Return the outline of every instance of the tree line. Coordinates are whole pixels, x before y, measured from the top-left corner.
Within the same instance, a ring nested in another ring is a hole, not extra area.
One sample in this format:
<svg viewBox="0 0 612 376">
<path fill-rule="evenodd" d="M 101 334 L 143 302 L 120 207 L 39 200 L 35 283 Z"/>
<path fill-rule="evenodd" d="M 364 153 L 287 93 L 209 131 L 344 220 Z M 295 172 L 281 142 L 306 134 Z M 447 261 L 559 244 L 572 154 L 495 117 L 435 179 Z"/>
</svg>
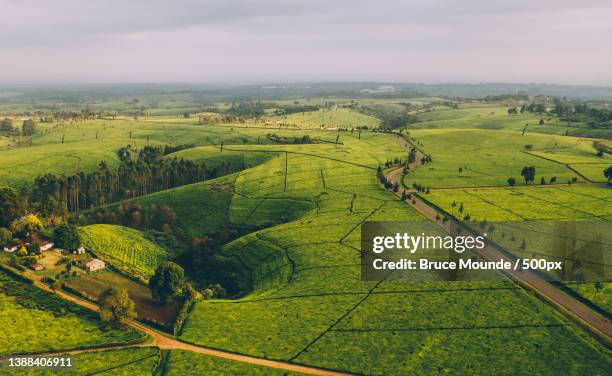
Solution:
<svg viewBox="0 0 612 376">
<path fill-rule="evenodd" d="M 44 215 L 54 215 L 66 217 L 67 213 L 82 209 L 86 209 L 163 190 L 197 182 L 226 174 L 231 171 L 231 166 L 226 162 L 213 167 L 190 160 L 178 158 L 162 158 L 167 152 L 176 151 L 178 147 L 162 147 L 146 146 L 138 152 L 129 145 L 118 149 L 117 154 L 121 163 L 116 170 L 111 169 L 105 161 L 100 162 L 96 170 L 88 173 L 82 172 L 68 176 L 49 173 L 37 177 L 32 185 L 26 189 L 25 196 L 32 210 Z"/>
</svg>

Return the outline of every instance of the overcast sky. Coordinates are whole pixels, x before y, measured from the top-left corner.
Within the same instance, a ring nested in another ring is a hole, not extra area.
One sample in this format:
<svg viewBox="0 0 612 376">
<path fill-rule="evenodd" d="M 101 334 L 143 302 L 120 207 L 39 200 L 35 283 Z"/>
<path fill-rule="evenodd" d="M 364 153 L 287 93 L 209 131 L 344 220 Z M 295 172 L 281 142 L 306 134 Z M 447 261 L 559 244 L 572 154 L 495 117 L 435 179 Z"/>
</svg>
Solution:
<svg viewBox="0 0 612 376">
<path fill-rule="evenodd" d="M 360 80 L 419 82 L 535 82 L 612 85 L 612 0 L 436 0 L 418 1 L 396 0 L 166 0 L 0 0 L 0 83 L 188 82 L 278 82 L 324 80 Z"/>
</svg>

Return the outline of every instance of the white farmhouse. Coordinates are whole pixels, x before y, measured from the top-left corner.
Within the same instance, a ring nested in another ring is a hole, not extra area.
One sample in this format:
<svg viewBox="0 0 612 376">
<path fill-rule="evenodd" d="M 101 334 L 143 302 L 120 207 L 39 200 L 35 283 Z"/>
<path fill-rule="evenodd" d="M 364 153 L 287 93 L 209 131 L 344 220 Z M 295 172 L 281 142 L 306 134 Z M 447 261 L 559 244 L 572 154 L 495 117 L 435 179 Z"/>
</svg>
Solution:
<svg viewBox="0 0 612 376">
<path fill-rule="evenodd" d="M 104 269 L 106 266 L 105 262 L 99 259 L 96 258 L 92 258 L 87 261 L 84 265 L 87 270 L 91 272 L 99 270 Z"/>
<path fill-rule="evenodd" d="M 52 248 L 53 248 L 54 244 L 53 242 L 49 242 L 44 244 L 43 243 L 40 247 L 41 252 L 42 251 L 46 251 Z"/>
</svg>

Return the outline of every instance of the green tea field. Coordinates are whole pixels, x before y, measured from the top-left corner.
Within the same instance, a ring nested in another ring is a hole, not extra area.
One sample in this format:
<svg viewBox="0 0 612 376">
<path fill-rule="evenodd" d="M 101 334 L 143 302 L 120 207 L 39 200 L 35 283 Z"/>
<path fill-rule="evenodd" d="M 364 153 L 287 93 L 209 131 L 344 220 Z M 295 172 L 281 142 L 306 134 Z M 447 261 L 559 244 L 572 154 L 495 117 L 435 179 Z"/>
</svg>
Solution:
<svg viewBox="0 0 612 376">
<path fill-rule="evenodd" d="M 146 239 L 139 231 L 121 226 L 100 224 L 81 227 L 80 232 L 84 246 L 90 249 L 94 254 L 125 273 L 133 275 L 145 281 L 152 275 L 159 264 L 168 257 L 166 250 Z"/>
</svg>

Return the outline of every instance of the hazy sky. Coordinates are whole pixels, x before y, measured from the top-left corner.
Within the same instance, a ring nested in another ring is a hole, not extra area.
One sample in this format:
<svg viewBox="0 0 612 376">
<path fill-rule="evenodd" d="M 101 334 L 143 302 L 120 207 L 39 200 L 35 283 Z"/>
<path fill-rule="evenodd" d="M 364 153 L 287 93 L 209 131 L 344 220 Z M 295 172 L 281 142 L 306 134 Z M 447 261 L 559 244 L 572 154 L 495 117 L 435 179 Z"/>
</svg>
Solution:
<svg viewBox="0 0 612 376">
<path fill-rule="evenodd" d="M 101 82 L 266 82 L 324 80 L 362 80 L 424 82 L 538 82 L 612 85 L 612 0 L 435 0 L 419 1 L 397 0 L 200 0 L 0 0 L 0 83 Z"/>
</svg>

